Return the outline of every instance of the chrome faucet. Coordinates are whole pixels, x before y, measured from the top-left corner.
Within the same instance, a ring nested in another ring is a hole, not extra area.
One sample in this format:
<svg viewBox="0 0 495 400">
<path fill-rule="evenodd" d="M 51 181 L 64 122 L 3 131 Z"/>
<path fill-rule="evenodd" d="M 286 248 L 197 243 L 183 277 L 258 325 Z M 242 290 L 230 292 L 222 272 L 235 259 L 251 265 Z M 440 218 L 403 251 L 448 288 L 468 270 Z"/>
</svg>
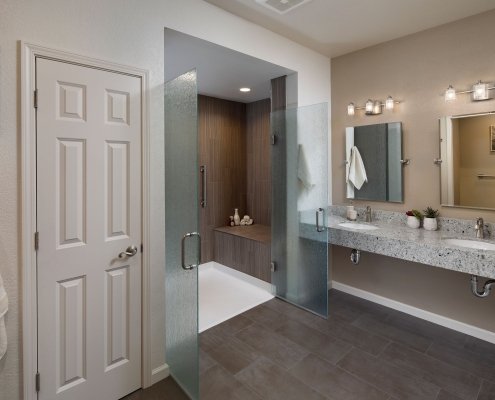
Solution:
<svg viewBox="0 0 495 400">
<path fill-rule="evenodd" d="M 476 222 L 475 229 L 476 234 L 476 238 L 484 239 L 484 223 L 483 218 L 479 217 Z"/>
<path fill-rule="evenodd" d="M 365 218 L 366 216 L 366 222 L 371 223 L 372 221 L 372 211 L 370 206 L 367 206 L 366 209 Z"/>
</svg>

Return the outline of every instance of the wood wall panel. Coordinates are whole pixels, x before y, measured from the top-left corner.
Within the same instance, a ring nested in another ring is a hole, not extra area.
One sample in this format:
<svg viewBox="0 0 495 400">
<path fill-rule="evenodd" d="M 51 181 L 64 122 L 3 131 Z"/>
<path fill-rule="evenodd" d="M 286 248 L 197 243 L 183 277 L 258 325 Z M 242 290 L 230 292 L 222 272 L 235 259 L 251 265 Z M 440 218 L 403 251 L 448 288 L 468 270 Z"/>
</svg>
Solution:
<svg viewBox="0 0 495 400">
<path fill-rule="evenodd" d="M 238 208 L 241 216 L 247 211 L 246 188 L 247 171 L 246 150 L 246 104 L 200 95 L 198 100 L 199 114 L 199 164 L 207 166 L 208 196 L 208 203 L 206 208 L 200 208 L 200 230 L 202 241 L 202 262 L 212 261 L 214 253 L 214 237 L 213 228 L 227 225 L 228 217 L 234 213 L 234 208 Z M 199 189 L 201 194 L 201 182 L 199 182 Z"/>
<path fill-rule="evenodd" d="M 215 230 L 215 261 L 232 268 L 267 282 L 271 282 L 271 274 L 270 265 L 271 259 L 270 242 L 254 240 L 235 234 L 228 233 L 223 229 L 221 230 Z M 251 227 L 241 227 L 248 230 Z M 270 227 L 265 226 L 265 228 L 269 231 Z"/>
<path fill-rule="evenodd" d="M 282 77 L 275 78 L 271 80 L 271 96 L 272 108 L 271 106 L 272 111 L 276 111 L 285 110 L 287 106 L 286 91 L 286 76 L 280 76 Z"/>
<path fill-rule="evenodd" d="M 199 164 L 207 166 L 208 203 L 206 208 L 200 208 L 200 231 L 202 239 L 202 262 L 215 261 L 269 282 L 271 278 L 270 265 L 270 243 L 245 238 L 228 234 L 214 234 L 214 228 L 227 226 L 228 216 L 233 214 L 235 208 L 239 208 L 240 217 L 247 213 L 255 219 L 255 228 L 265 226 L 265 231 L 270 232 L 271 216 L 271 169 L 270 122 L 271 100 L 267 99 L 248 104 L 239 103 L 200 95 L 198 100 L 199 114 Z M 199 187 L 201 194 L 201 181 Z"/>
<path fill-rule="evenodd" d="M 271 135 L 270 128 L 270 119 L 271 103 L 270 99 L 264 99 L 259 101 L 247 104 L 246 108 L 247 122 L 247 187 L 247 212 L 254 220 L 256 224 L 271 225 L 271 180 L 270 139 Z"/>
</svg>

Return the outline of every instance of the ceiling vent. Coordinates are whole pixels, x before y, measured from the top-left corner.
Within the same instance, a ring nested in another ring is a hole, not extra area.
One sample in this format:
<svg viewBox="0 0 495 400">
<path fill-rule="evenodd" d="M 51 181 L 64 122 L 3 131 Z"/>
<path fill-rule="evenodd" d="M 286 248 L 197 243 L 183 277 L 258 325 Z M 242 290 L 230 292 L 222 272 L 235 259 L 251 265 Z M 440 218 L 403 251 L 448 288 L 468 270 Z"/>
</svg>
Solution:
<svg viewBox="0 0 495 400">
<path fill-rule="evenodd" d="M 284 14 L 312 0 L 254 0 L 258 3 L 271 10 L 276 12 L 280 14 Z"/>
</svg>

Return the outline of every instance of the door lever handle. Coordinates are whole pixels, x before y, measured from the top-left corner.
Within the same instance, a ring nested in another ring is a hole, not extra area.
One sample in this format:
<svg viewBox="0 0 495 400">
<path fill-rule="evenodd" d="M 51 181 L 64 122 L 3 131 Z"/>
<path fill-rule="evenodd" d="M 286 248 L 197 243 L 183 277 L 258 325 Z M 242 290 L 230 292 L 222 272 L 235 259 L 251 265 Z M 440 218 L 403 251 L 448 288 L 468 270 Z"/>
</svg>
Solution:
<svg viewBox="0 0 495 400">
<path fill-rule="evenodd" d="M 136 246 L 132 245 L 128 247 L 127 248 L 124 252 L 119 253 L 118 257 L 121 259 L 129 257 L 131 257 L 137 254 L 138 250 Z"/>
</svg>

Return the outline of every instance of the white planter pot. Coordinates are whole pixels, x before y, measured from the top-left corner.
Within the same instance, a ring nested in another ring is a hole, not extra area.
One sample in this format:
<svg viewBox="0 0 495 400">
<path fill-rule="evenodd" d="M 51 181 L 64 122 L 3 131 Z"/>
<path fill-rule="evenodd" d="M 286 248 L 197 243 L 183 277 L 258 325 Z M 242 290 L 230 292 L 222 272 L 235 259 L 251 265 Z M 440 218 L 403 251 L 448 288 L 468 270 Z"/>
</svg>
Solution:
<svg viewBox="0 0 495 400">
<path fill-rule="evenodd" d="M 423 221 L 423 225 L 424 229 L 429 231 L 433 231 L 437 230 L 438 227 L 436 218 L 427 218 L 425 217 Z"/>
<path fill-rule="evenodd" d="M 407 216 L 407 225 L 408 227 L 416 229 L 420 227 L 420 220 L 414 216 Z"/>
</svg>

